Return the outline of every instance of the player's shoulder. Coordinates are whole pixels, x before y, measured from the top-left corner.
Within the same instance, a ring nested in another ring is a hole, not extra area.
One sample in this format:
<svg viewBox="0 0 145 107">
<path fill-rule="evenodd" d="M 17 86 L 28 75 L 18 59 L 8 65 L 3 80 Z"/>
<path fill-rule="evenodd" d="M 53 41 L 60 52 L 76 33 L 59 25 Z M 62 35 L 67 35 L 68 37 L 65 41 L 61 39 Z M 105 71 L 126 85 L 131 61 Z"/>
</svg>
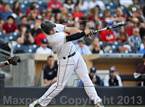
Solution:
<svg viewBox="0 0 145 107">
<path fill-rule="evenodd" d="M 65 25 L 60 24 L 56 24 L 56 27 L 53 29 L 57 32 L 63 32 L 65 28 Z"/>
<path fill-rule="evenodd" d="M 50 41 L 56 41 L 65 40 L 65 36 L 66 38 L 65 33 L 66 32 L 58 32 L 52 35 L 48 36 L 47 35 L 47 39 Z"/>
</svg>

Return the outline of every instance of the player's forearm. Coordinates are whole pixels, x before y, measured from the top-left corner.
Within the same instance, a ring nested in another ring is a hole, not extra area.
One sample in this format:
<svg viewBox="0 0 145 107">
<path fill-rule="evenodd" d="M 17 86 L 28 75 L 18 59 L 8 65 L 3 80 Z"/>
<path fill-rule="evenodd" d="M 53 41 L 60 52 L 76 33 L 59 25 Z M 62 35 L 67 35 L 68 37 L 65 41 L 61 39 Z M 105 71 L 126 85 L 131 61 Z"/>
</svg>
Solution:
<svg viewBox="0 0 145 107">
<path fill-rule="evenodd" d="M 79 32 L 83 32 L 81 30 L 75 27 L 65 27 L 64 30 L 64 32 L 66 32 L 70 34 L 78 33 Z"/>
<path fill-rule="evenodd" d="M 85 36 L 86 34 L 83 32 L 79 32 L 81 33 L 76 33 L 66 37 L 66 42 L 73 41 L 81 38 Z"/>
<path fill-rule="evenodd" d="M 78 32 L 74 34 L 72 34 L 68 36 L 66 36 L 66 42 L 71 41 L 73 41 L 81 38 L 85 36 L 88 36 L 89 35 L 91 31 L 90 30 L 86 28 L 84 31 Z"/>
</svg>

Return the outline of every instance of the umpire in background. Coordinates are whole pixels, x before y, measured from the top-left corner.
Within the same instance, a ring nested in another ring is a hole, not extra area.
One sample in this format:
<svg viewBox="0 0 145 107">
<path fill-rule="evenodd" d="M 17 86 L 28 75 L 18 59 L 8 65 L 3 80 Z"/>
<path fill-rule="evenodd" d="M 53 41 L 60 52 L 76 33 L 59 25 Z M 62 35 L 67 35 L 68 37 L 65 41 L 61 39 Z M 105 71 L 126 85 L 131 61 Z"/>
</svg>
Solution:
<svg viewBox="0 0 145 107">
<path fill-rule="evenodd" d="M 44 86 L 48 86 L 54 83 L 55 81 L 56 83 L 56 79 L 58 67 L 57 62 L 54 58 L 55 57 L 51 55 L 47 57 L 47 62 L 43 69 L 43 74 L 44 84 L 43 82 Z"/>
</svg>

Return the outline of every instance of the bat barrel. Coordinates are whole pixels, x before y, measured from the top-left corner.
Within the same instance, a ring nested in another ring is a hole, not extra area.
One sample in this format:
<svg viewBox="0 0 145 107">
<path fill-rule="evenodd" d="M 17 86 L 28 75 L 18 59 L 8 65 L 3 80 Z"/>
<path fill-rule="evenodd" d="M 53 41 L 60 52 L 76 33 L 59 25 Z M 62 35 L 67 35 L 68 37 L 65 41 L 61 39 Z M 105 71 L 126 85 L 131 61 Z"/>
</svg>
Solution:
<svg viewBox="0 0 145 107">
<path fill-rule="evenodd" d="M 108 26 L 107 27 L 97 30 L 95 30 L 94 33 L 96 33 L 109 29 L 113 29 L 124 26 L 125 24 L 125 22 L 121 22 L 114 25 L 110 26 Z"/>
</svg>

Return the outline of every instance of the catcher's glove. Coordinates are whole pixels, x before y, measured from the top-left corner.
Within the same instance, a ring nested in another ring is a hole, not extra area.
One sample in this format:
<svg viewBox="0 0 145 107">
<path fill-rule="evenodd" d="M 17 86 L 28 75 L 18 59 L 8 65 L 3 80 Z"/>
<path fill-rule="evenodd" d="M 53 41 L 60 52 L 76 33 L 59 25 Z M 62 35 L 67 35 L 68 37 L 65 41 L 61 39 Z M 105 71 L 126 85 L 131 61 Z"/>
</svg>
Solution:
<svg viewBox="0 0 145 107">
<path fill-rule="evenodd" d="M 9 64 L 16 65 L 21 62 L 21 60 L 19 56 L 13 56 L 15 57 L 11 57 L 6 60 L 9 62 Z"/>
</svg>

